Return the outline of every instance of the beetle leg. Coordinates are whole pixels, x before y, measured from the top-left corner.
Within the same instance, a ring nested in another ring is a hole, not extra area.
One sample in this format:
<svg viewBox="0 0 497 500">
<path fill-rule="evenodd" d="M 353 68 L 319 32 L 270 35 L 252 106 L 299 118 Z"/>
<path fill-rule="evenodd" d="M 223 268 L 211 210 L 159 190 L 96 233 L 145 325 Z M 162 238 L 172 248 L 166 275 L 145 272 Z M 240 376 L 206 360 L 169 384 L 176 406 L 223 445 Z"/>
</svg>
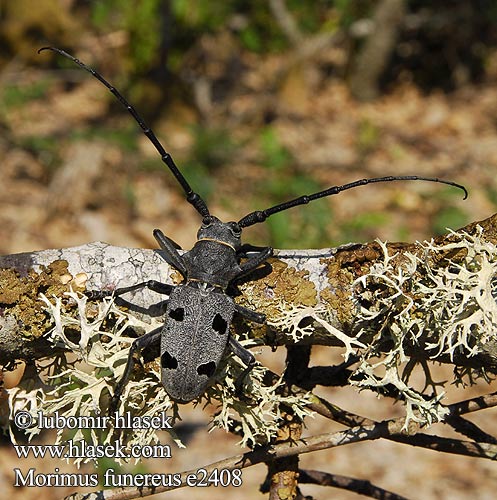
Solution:
<svg viewBox="0 0 497 500">
<path fill-rule="evenodd" d="M 187 278 L 187 270 L 181 256 L 177 250 L 180 247 L 173 240 L 163 234 L 162 230 L 156 229 L 153 232 L 154 236 L 158 243 L 160 247 L 165 253 L 165 261 L 176 269 L 182 274 L 183 278 Z"/>
<path fill-rule="evenodd" d="M 237 355 L 249 369 L 252 369 L 255 363 L 255 358 L 253 354 L 248 350 L 243 347 L 234 337 L 230 335 L 229 338 L 229 343 L 230 347 L 236 356 Z"/>
<path fill-rule="evenodd" d="M 256 246 L 249 243 L 243 243 L 237 253 L 239 257 L 245 258 L 249 258 L 249 254 L 255 254 L 265 250 L 268 247 Z"/>
<path fill-rule="evenodd" d="M 252 271 L 267 260 L 273 253 L 273 249 L 270 247 L 266 247 L 252 257 L 240 264 L 240 269 L 241 269 L 240 273 L 236 276 L 236 280 L 237 279 Z"/>
<path fill-rule="evenodd" d="M 262 324 L 265 322 L 266 317 L 265 315 L 244 307 L 238 304 L 235 304 L 235 311 L 237 312 L 244 317 L 251 321 Z"/>
<path fill-rule="evenodd" d="M 147 288 L 157 293 L 161 294 L 170 295 L 174 287 L 173 285 L 162 283 L 158 281 L 154 280 L 148 280 L 150 281 L 140 283 L 126 287 L 118 288 L 114 290 L 94 290 L 86 291 L 85 294 L 88 298 L 93 299 L 101 299 L 112 295 L 117 296 L 143 288 Z"/>
<path fill-rule="evenodd" d="M 176 249 L 178 250 L 182 250 L 181 246 L 178 243 L 168 236 L 167 236 L 159 229 L 155 229 L 154 232 L 154 236 L 159 243 L 162 249 L 162 243 L 158 240 L 165 240 L 166 241 Z"/>
<path fill-rule="evenodd" d="M 229 343 L 230 347 L 234 354 L 238 356 L 243 362 L 247 366 L 244 370 L 240 375 L 235 381 L 235 386 L 236 392 L 239 396 L 243 396 L 243 383 L 245 378 L 248 374 L 253 368 L 256 362 L 255 358 L 252 353 L 243 347 L 234 337 L 230 335 L 229 338 Z"/>
<path fill-rule="evenodd" d="M 123 374 L 121 378 L 115 387 L 113 396 L 109 408 L 109 414 L 113 415 L 118 409 L 122 394 L 132 372 L 136 360 L 134 355 L 139 352 L 160 340 L 162 330 L 164 326 L 161 326 L 141 336 L 134 340 L 130 347 L 127 362 Z"/>
</svg>

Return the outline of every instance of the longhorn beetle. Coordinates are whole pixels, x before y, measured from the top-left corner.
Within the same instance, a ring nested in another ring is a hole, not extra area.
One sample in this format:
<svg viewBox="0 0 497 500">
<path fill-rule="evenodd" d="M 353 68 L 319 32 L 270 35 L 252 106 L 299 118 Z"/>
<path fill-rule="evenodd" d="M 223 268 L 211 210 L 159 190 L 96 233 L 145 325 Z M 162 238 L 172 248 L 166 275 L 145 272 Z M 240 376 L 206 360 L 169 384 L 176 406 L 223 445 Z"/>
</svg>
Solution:
<svg viewBox="0 0 497 500">
<path fill-rule="evenodd" d="M 188 201 L 202 217 L 202 223 L 197 235 L 197 240 L 192 249 L 181 255 L 176 244 L 159 229 L 155 229 L 153 234 L 164 254 L 164 259 L 182 275 L 183 281 L 175 286 L 153 280 L 110 291 L 86 292 L 90 297 L 101 298 L 113 294 L 117 296 L 143 288 L 170 296 L 166 302 L 166 318 L 163 326 L 139 337 L 132 343 L 123 376 L 116 386 L 110 409 L 116 409 L 135 362 L 134 354 L 149 346 L 160 344 L 160 353 L 162 384 L 171 398 L 181 403 L 186 403 L 201 396 L 212 378 L 228 347 L 247 365 L 239 380 L 249 372 L 255 363 L 255 357 L 228 332 L 234 315 L 238 314 L 253 322 L 264 323 L 265 315 L 238 305 L 227 292 L 229 285 L 259 267 L 272 255 L 273 248 L 265 247 L 247 254 L 241 243 L 242 229 L 262 222 L 274 214 L 317 199 L 338 194 L 342 191 L 373 183 L 396 181 L 426 181 L 447 184 L 463 190 L 465 200 L 468 192 L 464 186 L 451 181 L 419 176 L 391 176 L 363 179 L 299 197 L 263 210 L 249 213 L 236 222 L 224 222 L 210 214 L 206 204 L 199 194 L 193 191 L 190 185 L 152 131 L 136 111 L 119 92 L 97 72 L 63 50 L 52 47 L 44 47 L 37 51 L 50 50 L 71 60 L 99 80 L 120 102 L 129 112 L 155 147 L 164 162 L 181 186 Z"/>
</svg>

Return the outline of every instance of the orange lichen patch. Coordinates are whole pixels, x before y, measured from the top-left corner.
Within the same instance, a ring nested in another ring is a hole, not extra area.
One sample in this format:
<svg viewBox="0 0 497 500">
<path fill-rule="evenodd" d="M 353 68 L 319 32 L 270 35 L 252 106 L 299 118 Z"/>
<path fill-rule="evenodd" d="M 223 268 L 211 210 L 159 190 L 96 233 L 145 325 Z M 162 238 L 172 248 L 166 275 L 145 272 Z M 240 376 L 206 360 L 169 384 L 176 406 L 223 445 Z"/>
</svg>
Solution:
<svg viewBox="0 0 497 500">
<path fill-rule="evenodd" d="M 356 278 L 369 270 L 371 263 L 378 259 L 381 254 L 377 249 L 369 247 L 360 246 L 349 250 L 345 250 L 339 251 L 332 259 L 322 259 L 321 263 L 326 265 L 326 273 L 330 286 L 321 291 L 320 296 L 321 301 L 327 303 L 336 316 L 339 322 L 343 325 L 350 325 L 354 316 L 353 312 L 355 308 L 352 298 L 351 284 Z"/>
<path fill-rule="evenodd" d="M 295 304 L 307 306 L 313 306 L 317 304 L 317 291 L 315 286 L 308 278 L 308 271 L 300 271 L 275 258 L 268 261 L 272 269 L 271 273 L 264 277 L 244 284 L 240 286 L 246 298 L 245 300 L 248 306 L 270 317 L 280 310 L 282 303 Z"/>
<path fill-rule="evenodd" d="M 71 289 L 75 291 L 81 291 L 85 290 L 86 274 L 80 273 L 74 277 L 69 273 L 67 260 L 58 260 L 45 267 L 38 273 L 31 269 L 27 276 L 21 277 L 17 271 L 12 269 L 0 269 L 0 304 L 8 310 L 8 314 L 16 318 L 23 326 L 24 335 L 37 337 L 45 334 L 47 327 L 46 322 L 49 318 L 43 309 L 39 296 L 41 292 L 49 297 L 53 295 L 60 296 Z"/>
<path fill-rule="evenodd" d="M 346 328 L 352 324 L 356 308 L 352 299 L 352 284 L 355 279 L 368 273 L 372 264 L 383 257 L 383 251 L 378 243 L 372 243 L 367 245 L 358 245 L 351 248 L 347 248 L 340 250 L 332 259 L 322 259 L 321 263 L 326 265 L 326 272 L 330 286 L 321 291 L 320 296 L 320 300 L 327 303 L 340 323 Z M 395 244 L 390 246 L 394 254 L 397 249 Z"/>
</svg>

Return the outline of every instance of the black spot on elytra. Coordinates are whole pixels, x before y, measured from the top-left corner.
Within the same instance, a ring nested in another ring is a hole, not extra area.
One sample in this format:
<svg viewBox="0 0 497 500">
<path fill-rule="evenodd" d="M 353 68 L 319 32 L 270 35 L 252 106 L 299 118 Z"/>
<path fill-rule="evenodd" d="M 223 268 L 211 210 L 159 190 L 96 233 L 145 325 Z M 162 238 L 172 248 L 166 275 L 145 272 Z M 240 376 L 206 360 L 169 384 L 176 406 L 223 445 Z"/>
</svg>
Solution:
<svg viewBox="0 0 497 500">
<path fill-rule="evenodd" d="M 199 365 L 197 368 L 197 373 L 200 375 L 205 375 L 209 378 L 212 377 L 216 369 L 216 364 L 212 361 L 207 363 Z"/>
<path fill-rule="evenodd" d="M 212 327 L 218 334 L 222 334 L 226 333 L 228 326 L 227 322 L 224 319 L 219 313 L 217 313 L 214 318 L 212 323 Z"/>
<path fill-rule="evenodd" d="M 180 307 L 177 308 L 172 310 L 168 313 L 171 318 L 177 321 L 183 321 L 184 319 L 184 308 Z"/>
<path fill-rule="evenodd" d="M 161 364 L 162 368 L 175 369 L 179 366 L 177 360 L 168 352 L 166 351 L 162 354 L 161 359 Z"/>
</svg>

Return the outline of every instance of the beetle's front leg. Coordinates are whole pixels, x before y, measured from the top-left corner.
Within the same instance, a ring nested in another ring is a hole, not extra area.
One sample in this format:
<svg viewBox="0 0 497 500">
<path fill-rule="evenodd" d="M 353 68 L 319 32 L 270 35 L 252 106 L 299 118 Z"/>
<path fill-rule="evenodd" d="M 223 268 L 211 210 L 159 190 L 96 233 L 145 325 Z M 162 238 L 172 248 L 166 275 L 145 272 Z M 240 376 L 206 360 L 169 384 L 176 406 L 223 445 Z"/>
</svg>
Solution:
<svg viewBox="0 0 497 500">
<path fill-rule="evenodd" d="M 162 231 L 158 229 L 153 230 L 153 234 L 159 245 L 165 254 L 165 258 L 166 262 L 178 270 L 185 279 L 187 278 L 187 269 L 181 256 L 178 252 L 179 245 L 170 238 L 164 235 Z"/>
<path fill-rule="evenodd" d="M 149 281 L 140 283 L 126 287 L 118 288 L 114 290 L 90 290 L 85 292 L 86 296 L 91 299 L 101 299 L 113 295 L 117 297 L 126 293 L 138 290 L 143 288 L 147 288 L 157 293 L 161 294 L 170 295 L 170 294 L 174 287 L 174 285 L 167 284 L 154 280 L 149 280 Z"/>
<path fill-rule="evenodd" d="M 109 408 L 109 414 L 112 415 L 116 412 L 119 406 L 123 391 L 128 381 L 136 361 L 135 354 L 152 345 L 159 342 L 163 326 L 161 326 L 149 332 L 134 340 L 130 347 L 127 362 L 122 376 L 115 388 L 114 393 Z"/>
<path fill-rule="evenodd" d="M 269 247 L 264 247 L 261 251 L 257 253 L 252 257 L 248 258 L 247 260 L 240 264 L 240 272 L 235 279 L 237 279 L 249 273 L 254 270 L 260 265 L 264 263 L 268 258 L 272 256 L 273 252 L 273 248 Z"/>
</svg>

